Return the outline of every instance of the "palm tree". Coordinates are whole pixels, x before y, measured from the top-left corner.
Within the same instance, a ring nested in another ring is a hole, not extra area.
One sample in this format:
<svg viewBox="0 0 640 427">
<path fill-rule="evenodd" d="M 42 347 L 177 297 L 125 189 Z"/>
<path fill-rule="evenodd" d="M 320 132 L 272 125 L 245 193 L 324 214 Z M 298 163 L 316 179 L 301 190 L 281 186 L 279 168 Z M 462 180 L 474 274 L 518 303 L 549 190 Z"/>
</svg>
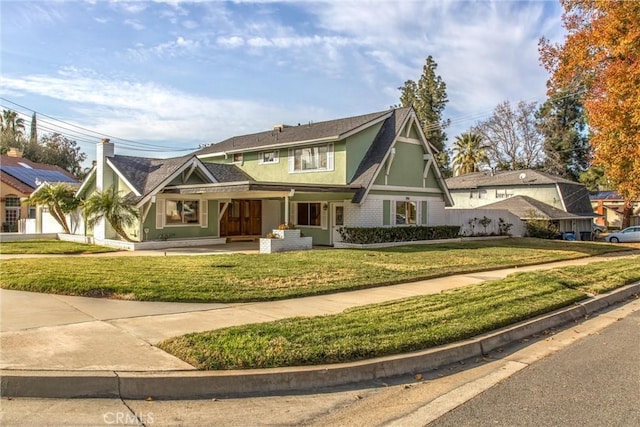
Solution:
<svg viewBox="0 0 640 427">
<path fill-rule="evenodd" d="M 51 215 L 63 228 L 66 234 L 72 234 L 66 220 L 66 215 L 75 210 L 79 206 L 79 201 L 75 196 L 75 189 L 67 184 L 63 183 L 57 183 L 51 184 L 47 183 L 34 191 L 27 200 L 24 201 L 25 204 L 47 206 Z"/>
<path fill-rule="evenodd" d="M 453 161 L 453 165 L 456 175 L 460 175 L 479 171 L 482 164 L 488 164 L 488 158 L 486 152 L 487 146 L 483 142 L 482 136 L 478 134 L 468 132 L 457 136 L 453 148 L 454 156 Z"/>
<path fill-rule="evenodd" d="M 104 219 L 111 225 L 118 235 L 122 237 L 125 241 L 133 242 L 124 229 L 135 224 L 139 214 L 128 197 L 118 192 L 112 187 L 104 191 L 93 193 L 83 204 L 84 213 L 87 219 L 87 225 L 93 227 L 100 219 Z"/>
<path fill-rule="evenodd" d="M 2 113 L 0 120 L 1 130 L 4 135 L 16 137 L 25 135 L 24 134 L 25 127 L 24 123 L 24 119 L 18 116 L 18 114 L 14 111 L 5 109 Z"/>
<path fill-rule="evenodd" d="M 3 154 L 11 148 L 20 148 L 23 144 L 25 126 L 24 123 L 24 119 L 18 116 L 16 112 L 11 110 L 5 109 L 0 116 L 0 151 Z"/>
</svg>

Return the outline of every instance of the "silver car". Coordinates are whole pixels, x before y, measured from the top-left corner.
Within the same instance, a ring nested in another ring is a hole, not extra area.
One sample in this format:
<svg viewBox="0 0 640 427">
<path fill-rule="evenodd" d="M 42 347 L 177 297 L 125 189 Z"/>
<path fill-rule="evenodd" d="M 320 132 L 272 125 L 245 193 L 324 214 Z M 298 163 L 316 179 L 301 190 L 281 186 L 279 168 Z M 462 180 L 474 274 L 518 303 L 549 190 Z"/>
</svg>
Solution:
<svg viewBox="0 0 640 427">
<path fill-rule="evenodd" d="M 628 242 L 640 242 L 640 226 L 633 226 L 624 229 L 618 232 L 611 233 L 605 237 L 605 240 L 611 243 Z"/>
</svg>

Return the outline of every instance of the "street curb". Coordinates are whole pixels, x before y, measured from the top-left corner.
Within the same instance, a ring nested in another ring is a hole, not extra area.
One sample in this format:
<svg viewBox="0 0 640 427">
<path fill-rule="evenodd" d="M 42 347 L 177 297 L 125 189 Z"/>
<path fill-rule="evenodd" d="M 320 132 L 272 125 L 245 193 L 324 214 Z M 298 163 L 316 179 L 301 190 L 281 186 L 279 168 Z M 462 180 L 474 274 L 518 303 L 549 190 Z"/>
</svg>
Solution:
<svg viewBox="0 0 640 427">
<path fill-rule="evenodd" d="M 567 323 L 581 319 L 603 309 L 640 294 L 640 281 L 559 310 L 467 340 L 422 351 L 348 363 L 317 366 L 247 370 L 138 372 L 124 371 L 60 371 L 0 370 L 0 395 L 6 397 L 71 398 L 89 397 L 94 398 L 118 397 L 124 399 L 191 399 L 230 396 L 243 396 L 269 393 L 301 391 L 348 384 L 428 371 L 442 366 L 476 357 L 481 357 L 488 352 L 524 338 Z"/>
</svg>

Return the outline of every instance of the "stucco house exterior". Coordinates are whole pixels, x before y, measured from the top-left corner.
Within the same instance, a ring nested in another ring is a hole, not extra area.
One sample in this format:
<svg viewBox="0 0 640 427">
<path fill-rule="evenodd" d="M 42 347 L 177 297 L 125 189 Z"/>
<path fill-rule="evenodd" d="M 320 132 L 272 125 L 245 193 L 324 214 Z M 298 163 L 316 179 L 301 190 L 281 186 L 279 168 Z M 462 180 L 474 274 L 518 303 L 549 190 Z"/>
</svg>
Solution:
<svg viewBox="0 0 640 427">
<path fill-rule="evenodd" d="M 29 197 L 39 186 L 46 182 L 63 182 L 76 185 L 79 181 L 72 174 L 57 166 L 34 162 L 22 157 L 22 152 L 12 148 L 6 155 L 0 156 L 0 210 L 2 217 L 2 232 L 17 231 L 21 220 L 32 219 L 38 230 L 34 225 L 33 232 L 48 232 L 61 231 L 61 227 L 47 215 L 46 208 L 24 205 L 21 201 Z M 50 228 L 44 231 L 43 228 Z"/>
<path fill-rule="evenodd" d="M 493 172 L 489 171 L 467 174 L 447 179 L 446 181 L 456 209 L 469 209 L 478 208 L 507 210 L 524 221 L 535 219 L 548 220 L 555 224 L 561 233 L 573 233 L 578 240 L 592 231 L 592 222 L 595 217 L 589 201 L 589 195 L 584 185 L 535 170 L 522 170 Z"/>
<path fill-rule="evenodd" d="M 294 126 L 279 125 L 265 132 L 232 137 L 186 156 L 167 159 L 156 159 L 117 155 L 115 145 L 106 140 L 98 144 L 96 165 L 77 192 L 82 197 L 112 187 L 130 196 L 140 214 L 140 220 L 128 233 L 139 242 L 187 239 L 223 244 L 228 239 L 257 239 L 284 223 L 291 223 L 306 236 L 313 237 L 313 245 L 332 245 L 341 238 L 337 230 L 340 226 L 365 226 L 445 225 L 445 206 L 453 203 L 413 109 L 399 108 L 358 116 Z M 116 238 L 115 233 L 106 223 L 99 224 L 89 232 L 97 242 Z"/>
<path fill-rule="evenodd" d="M 623 221 L 625 201 L 623 197 L 615 191 L 600 191 L 589 196 L 593 211 L 599 216 L 596 220 L 596 224 L 610 228 L 621 228 Z M 631 212 L 630 225 L 640 225 L 640 200 L 636 200 L 631 203 Z"/>
</svg>

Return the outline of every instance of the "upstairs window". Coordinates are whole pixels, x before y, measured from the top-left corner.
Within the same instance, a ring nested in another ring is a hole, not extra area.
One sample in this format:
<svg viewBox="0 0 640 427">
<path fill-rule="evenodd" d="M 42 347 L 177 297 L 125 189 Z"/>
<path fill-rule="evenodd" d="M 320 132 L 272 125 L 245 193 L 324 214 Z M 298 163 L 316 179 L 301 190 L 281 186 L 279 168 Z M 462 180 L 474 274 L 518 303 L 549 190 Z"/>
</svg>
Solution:
<svg viewBox="0 0 640 427">
<path fill-rule="evenodd" d="M 289 150 L 289 172 L 329 171 L 333 170 L 334 166 L 333 161 L 333 144 L 328 144 L 326 145 L 322 145 L 310 147 L 297 148 Z"/>
<path fill-rule="evenodd" d="M 277 151 L 264 151 L 266 152 L 261 152 L 259 158 L 259 164 L 274 164 L 279 162 L 279 152 Z"/>
<path fill-rule="evenodd" d="M 233 156 L 233 163 L 243 163 L 243 153 L 234 153 Z"/>
<path fill-rule="evenodd" d="M 503 199 L 508 198 L 514 196 L 513 190 L 505 188 L 506 189 L 500 189 L 496 190 L 496 198 L 499 199 Z"/>
</svg>

